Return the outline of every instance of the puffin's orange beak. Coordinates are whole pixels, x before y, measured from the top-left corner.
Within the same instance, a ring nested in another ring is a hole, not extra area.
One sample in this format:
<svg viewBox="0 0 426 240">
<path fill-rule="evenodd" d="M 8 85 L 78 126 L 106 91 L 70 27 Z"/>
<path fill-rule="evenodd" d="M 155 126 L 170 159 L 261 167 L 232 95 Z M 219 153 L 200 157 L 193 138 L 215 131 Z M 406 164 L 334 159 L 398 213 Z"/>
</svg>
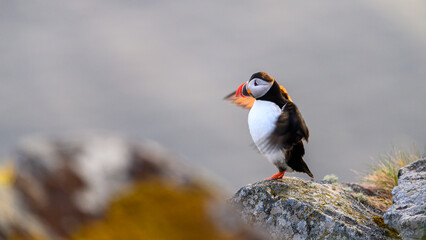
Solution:
<svg viewBox="0 0 426 240">
<path fill-rule="evenodd" d="M 251 93 L 249 89 L 248 89 L 246 85 L 249 82 L 246 82 L 242 84 L 237 90 L 235 96 L 238 97 L 249 97 Z"/>
</svg>

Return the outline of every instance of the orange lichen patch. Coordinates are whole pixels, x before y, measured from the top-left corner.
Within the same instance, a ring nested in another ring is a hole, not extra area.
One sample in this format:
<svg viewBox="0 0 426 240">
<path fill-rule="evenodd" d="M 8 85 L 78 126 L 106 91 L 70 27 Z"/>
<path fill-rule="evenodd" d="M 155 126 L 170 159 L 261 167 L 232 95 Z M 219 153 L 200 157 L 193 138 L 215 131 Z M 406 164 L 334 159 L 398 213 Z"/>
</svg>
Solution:
<svg viewBox="0 0 426 240">
<path fill-rule="evenodd" d="M 211 197 L 208 191 L 199 186 L 182 187 L 178 187 L 167 185 L 159 181 L 140 182 L 131 192 L 112 203 L 108 211 L 104 220 L 96 221 L 86 225 L 71 238 L 75 240 L 99 240 L 132 239 L 157 239 L 161 240 L 176 239 L 221 239 L 226 240 L 235 239 L 217 230 L 209 216 L 206 206 L 208 201 Z"/>
</svg>

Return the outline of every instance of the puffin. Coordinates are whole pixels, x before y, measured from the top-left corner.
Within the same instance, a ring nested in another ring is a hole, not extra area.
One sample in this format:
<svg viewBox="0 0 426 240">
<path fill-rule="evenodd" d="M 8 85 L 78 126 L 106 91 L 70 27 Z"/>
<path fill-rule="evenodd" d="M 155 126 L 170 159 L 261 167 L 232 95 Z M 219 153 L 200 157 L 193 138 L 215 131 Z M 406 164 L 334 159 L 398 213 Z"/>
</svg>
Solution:
<svg viewBox="0 0 426 240">
<path fill-rule="evenodd" d="M 284 87 L 278 84 L 273 77 L 264 72 L 257 72 L 252 75 L 248 81 L 244 83 L 235 91 L 226 96 L 224 100 L 228 100 L 237 105 L 250 110 L 248 116 L 248 124 L 250 133 L 253 141 L 260 153 L 264 155 L 268 161 L 277 167 L 279 172 L 264 180 L 273 180 L 282 179 L 285 172 L 293 172 L 293 171 L 305 173 L 314 179 L 314 177 L 303 159 L 305 152 L 303 141 L 308 142 L 309 135 L 309 131 L 301 114 Z"/>
</svg>

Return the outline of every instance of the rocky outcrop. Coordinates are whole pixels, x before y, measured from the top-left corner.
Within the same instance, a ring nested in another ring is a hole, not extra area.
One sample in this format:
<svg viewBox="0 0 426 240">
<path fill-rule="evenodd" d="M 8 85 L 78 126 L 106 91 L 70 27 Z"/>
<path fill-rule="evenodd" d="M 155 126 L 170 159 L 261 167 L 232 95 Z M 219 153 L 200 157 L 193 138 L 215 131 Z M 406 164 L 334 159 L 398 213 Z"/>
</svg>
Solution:
<svg viewBox="0 0 426 240">
<path fill-rule="evenodd" d="M 89 239 L 93 240 L 128 239 L 263 239 L 260 235 L 249 228 L 220 201 L 225 197 L 215 187 L 189 169 L 177 163 L 172 155 L 152 143 L 140 144 L 114 137 L 85 137 L 78 140 L 55 140 L 43 138 L 32 139 L 24 143 L 17 151 L 12 179 L 9 185 L 0 185 L 0 239 L 41 239 L 45 240 L 66 239 Z"/>
<path fill-rule="evenodd" d="M 384 216 L 385 223 L 399 231 L 403 239 L 426 239 L 426 159 L 422 159 L 408 165 L 405 167 L 400 169 L 398 175 L 399 176 L 398 185 L 392 191 L 393 198 L 392 199 L 394 204 L 387 210 Z"/>
<path fill-rule="evenodd" d="M 398 234 L 384 224 L 379 210 L 372 208 L 355 197 L 351 188 L 336 184 L 322 184 L 295 178 L 286 177 L 281 180 L 273 181 L 263 181 L 248 185 L 239 190 L 230 201 L 240 212 L 241 216 L 246 222 L 268 230 L 271 239 L 389 239 L 398 238 Z"/>
</svg>

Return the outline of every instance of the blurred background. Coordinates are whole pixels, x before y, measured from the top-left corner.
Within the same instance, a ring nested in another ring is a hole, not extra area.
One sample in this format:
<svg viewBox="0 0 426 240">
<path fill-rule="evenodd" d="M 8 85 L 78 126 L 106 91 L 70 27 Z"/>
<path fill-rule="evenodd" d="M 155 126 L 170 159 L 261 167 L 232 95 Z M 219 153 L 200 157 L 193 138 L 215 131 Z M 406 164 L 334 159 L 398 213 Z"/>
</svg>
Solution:
<svg viewBox="0 0 426 240">
<path fill-rule="evenodd" d="M 151 139 L 158 142 L 180 157 L 184 163 L 206 169 L 235 190 L 241 186 L 271 176 L 277 170 L 253 148 L 247 125 L 247 111 L 224 101 L 223 97 L 234 90 L 255 72 L 266 71 L 285 87 L 300 110 L 310 130 L 310 141 L 306 146 L 307 154 L 305 159 L 317 179 L 334 172 L 342 181 L 356 181 L 356 175 L 353 171 L 363 171 L 377 154 L 392 151 L 392 145 L 407 148 L 415 143 L 421 150 L 426 142 L 425 112 L 426 98 L 426 3 L 422 1 L 398 1 L 378 0 L 309 2 L 293 1 L 197 1 L 193 0 L 173 1 L 24 1 L 0 1 L 0 155 L 4 161 L 23 137 L 40 134 L 52 136 L 66 136 L 89 132 L 111 132 L 137 139 Z"/>
</svg>

